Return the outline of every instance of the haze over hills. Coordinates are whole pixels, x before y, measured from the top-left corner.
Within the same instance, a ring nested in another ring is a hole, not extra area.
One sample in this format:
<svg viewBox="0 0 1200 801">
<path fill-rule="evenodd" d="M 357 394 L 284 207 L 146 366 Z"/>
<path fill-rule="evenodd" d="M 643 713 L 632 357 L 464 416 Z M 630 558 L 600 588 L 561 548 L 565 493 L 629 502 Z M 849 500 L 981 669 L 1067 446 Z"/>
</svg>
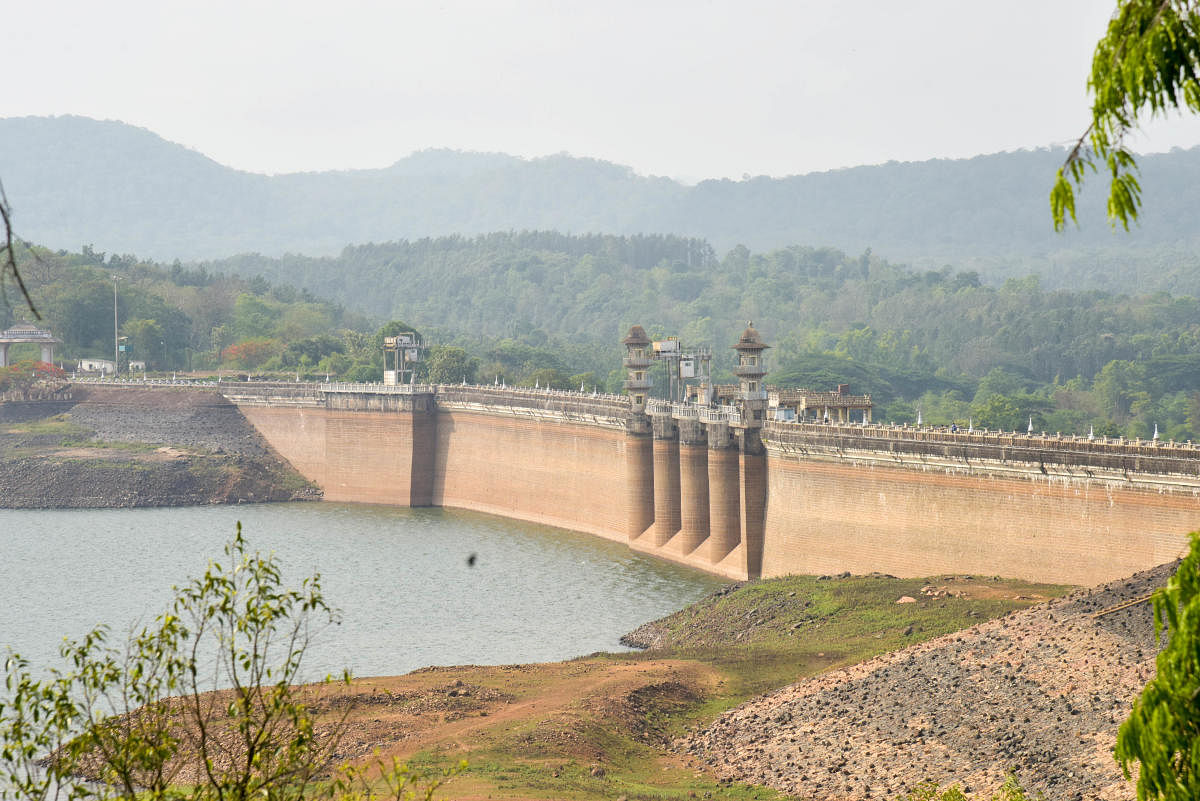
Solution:
<svg viewBox="0 0 1200 801">
<path fill-rule="evenodd" d="M 1103 176 L 1095 176 L 1081 199 L 1081 227 L 1059 235 L 1050 228 L 1046 194 L 1062 151 L 1023 151 L 956 160 L 888 164 L 784 178 L 705 181 L 691 187 L 667 178 L 639 176 L 625 166 L 563 155 L 528 160 L 500 154 L 432 150 L 413 154 L 384 169 L 265 176 L 233 170 L 141 128 L 79 117 L 0 119 L 0 170 L 21 237 L 56 248 L 81 247 L 169 260 L 217 259 L 239 253 L 331 255 L 352 244 L 512 230 L 553 230 L 576 233 L 668 233 L 706 239 L 721 253 L 740 243 L 758 251 L 794 244 L 836 247 L 853 254 L 869 248 L 895 262 L 978 270 L 987 281 L 1040 272 L 1046 285 L 1182 290 L 1200 270 L 1200 148 L 1144 157 L 1141 161 L 1146 203 L 1142 226 L 1128 234 L 1111 231 L 1103 217 Z"/>
</svg>

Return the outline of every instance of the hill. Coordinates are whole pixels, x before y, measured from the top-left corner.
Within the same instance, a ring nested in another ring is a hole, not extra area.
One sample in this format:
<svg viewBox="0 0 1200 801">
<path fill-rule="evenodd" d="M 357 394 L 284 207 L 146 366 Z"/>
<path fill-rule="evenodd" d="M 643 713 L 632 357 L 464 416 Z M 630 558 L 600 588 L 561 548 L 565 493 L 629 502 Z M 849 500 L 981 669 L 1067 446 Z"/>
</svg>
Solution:
<svg viewBox="0 0 1200 801">
<path fill-rule="evenodd" d="M 1136 794 L 1111 755 L 1119 725 L 1127 716 L 1131 701 L 1154 674 L 1157 650 L 1148 593 L 1164 585 L 1179 563 L 1171 563 L 1092 589 L 1085 590 L 951 634 L 794 684 L 738 707 L 682 744 L 724 777 L 768 786 L 785 795 L 819 799 L 895 798 L 924 780 L 958 785 L 978 798 L 989 797 L 1011 771 L 1028 790 L 1063 799 L 1131 799 Z M 932 601 L 926 590 L 919 603 Z"/>
<path fill-rule="evenodd" d="M 1103 218 L 1103 188 L 1097 179 L 1081 197 L 1081 227 L 1058 236 L 1050 229 L 1047 199 L 1051 176 L 1064 154 L 1055 150 L 1010 152 L 967 159 L 885 164 L 783 178 L 705 181 L 690 187 L 666 178 L 640 176 L 622 165 L 562 155 L 527 160 L 506 155 L 435 150 L 416 153 L 384 169 L 265 176 L 234 170 L 138 127 L 77 117 L 0 119 L 0 169 L 23 237 L 60 249 L 82 246 L 167 260 L 214 259 L 241 253 L 331 255 L 351 244 L 529 229 L 622 234 L 668 233 L 706 239 L 721 253 L 740 243 L 758 251 L 796 244 L 831 246 L 856 254 L 868 248 L 921 267 L 953 266 L 978 271 L 987 281 L 1040 272 L 1048 286 L 1181 291 L 1180 283 L 1200 272 L 1200 148 L 1142 158 L 1146 203 L 1143 226 L 1128 234 L 1111 232 Z"/>
</svg>

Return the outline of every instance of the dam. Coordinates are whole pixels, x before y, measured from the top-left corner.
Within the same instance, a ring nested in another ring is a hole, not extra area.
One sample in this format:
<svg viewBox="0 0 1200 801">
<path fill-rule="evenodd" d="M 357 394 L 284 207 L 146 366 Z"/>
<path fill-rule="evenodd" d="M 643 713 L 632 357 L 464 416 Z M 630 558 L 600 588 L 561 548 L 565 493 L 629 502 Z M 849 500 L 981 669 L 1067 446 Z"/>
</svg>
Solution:
<svg viewBox="0 0 1200 801">
<path fill-rule="evenodd" d="M 276 450 L 331 500 L 465 509 L 566 528 L 625 543 L 631 548 L 736 580 L 803 573 L 879 572 L 902 576 L 969 573 L 1091 585 L 1169 561 L 1186 551 L 1189 531 L 1200 527 L 1200 447 L 1186 443 L 939 429 L 875 424 L 868 404 L 853 422 L 846 402 L 822 418 L 771 419 L 762 353 L 766 346 L 751 325 L 736 342 L 738 387 L 717 400 L 680 401 L 649 398 L 650 341 L 636 325 L 625 339 L 626 394 L 608 395 L 491 386 L 255 383 L 224 384 L 221 391 Z"/>
</svg>

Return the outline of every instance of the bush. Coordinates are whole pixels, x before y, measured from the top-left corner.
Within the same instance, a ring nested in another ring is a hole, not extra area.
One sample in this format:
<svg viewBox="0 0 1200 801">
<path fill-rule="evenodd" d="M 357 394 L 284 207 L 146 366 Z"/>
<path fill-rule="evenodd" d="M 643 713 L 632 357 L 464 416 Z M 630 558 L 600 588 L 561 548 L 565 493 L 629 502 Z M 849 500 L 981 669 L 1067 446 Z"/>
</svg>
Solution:
<svg viewBox="0 0 1200 801">
<path fill-rule="evenodd" d="M 1166 586 L 1154 595 L 1155 635 L 1170 634 L 1166 646 L 1157 656 L 1155 677 L 1144 688 L 1129 717 L 1119 730 L 1115 755 L 1128 779 L 1131 775 L 1132 762 L 1139 762 L 1137 793 L 1139 799 L 1194 799 L 1200 796 L 1200 672 L 1200 532 L 1192 532 L 1190 551 Z"/>
</svg>

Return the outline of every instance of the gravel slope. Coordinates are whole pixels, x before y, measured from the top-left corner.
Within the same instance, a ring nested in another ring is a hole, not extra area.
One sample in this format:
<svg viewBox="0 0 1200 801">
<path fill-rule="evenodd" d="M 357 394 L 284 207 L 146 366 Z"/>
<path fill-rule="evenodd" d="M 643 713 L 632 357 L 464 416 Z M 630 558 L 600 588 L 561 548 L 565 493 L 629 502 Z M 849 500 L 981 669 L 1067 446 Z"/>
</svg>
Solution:
<svg viewBox="0 0 1200 801">
<path fill-rule="evenodd" d="M 82 508 L 168 506 L 319 499 L 321 491 L 309 484 L 267 444 L 236 407 L 216 392 L 184 389 L 76 385 L 69 401 L 0 403 L 0 508 Z M 61 429 L 25 432 L 20 425 L 40 421 L 70 425 L 73 434 L 65 438 Z"/>
<path fill-rule="evenodd" d="M 1027 790 L 1045 792 L 1050 799 L 1134 799 L 1134 785 L 1124 780 L 1111 755 L 1118 727 L 1134 698 L 1154 672 L 1155 645 L 1151 603 L 1142 603 L 1093 619 L 1092 613 L 1144 595 L 1163 584 L 1176 568 L 1175 562 L 1090 590 L 1083 591 L 848 668 L 815 677 L 740 706 L 678 746 L 706 761 L 723 777 L 764 784 L 800 798 L 830 799 L 895 798 L 926 779 L 987 793 L 999 786 L 1008 772 L 1014 772 Z"/>
</svg>

